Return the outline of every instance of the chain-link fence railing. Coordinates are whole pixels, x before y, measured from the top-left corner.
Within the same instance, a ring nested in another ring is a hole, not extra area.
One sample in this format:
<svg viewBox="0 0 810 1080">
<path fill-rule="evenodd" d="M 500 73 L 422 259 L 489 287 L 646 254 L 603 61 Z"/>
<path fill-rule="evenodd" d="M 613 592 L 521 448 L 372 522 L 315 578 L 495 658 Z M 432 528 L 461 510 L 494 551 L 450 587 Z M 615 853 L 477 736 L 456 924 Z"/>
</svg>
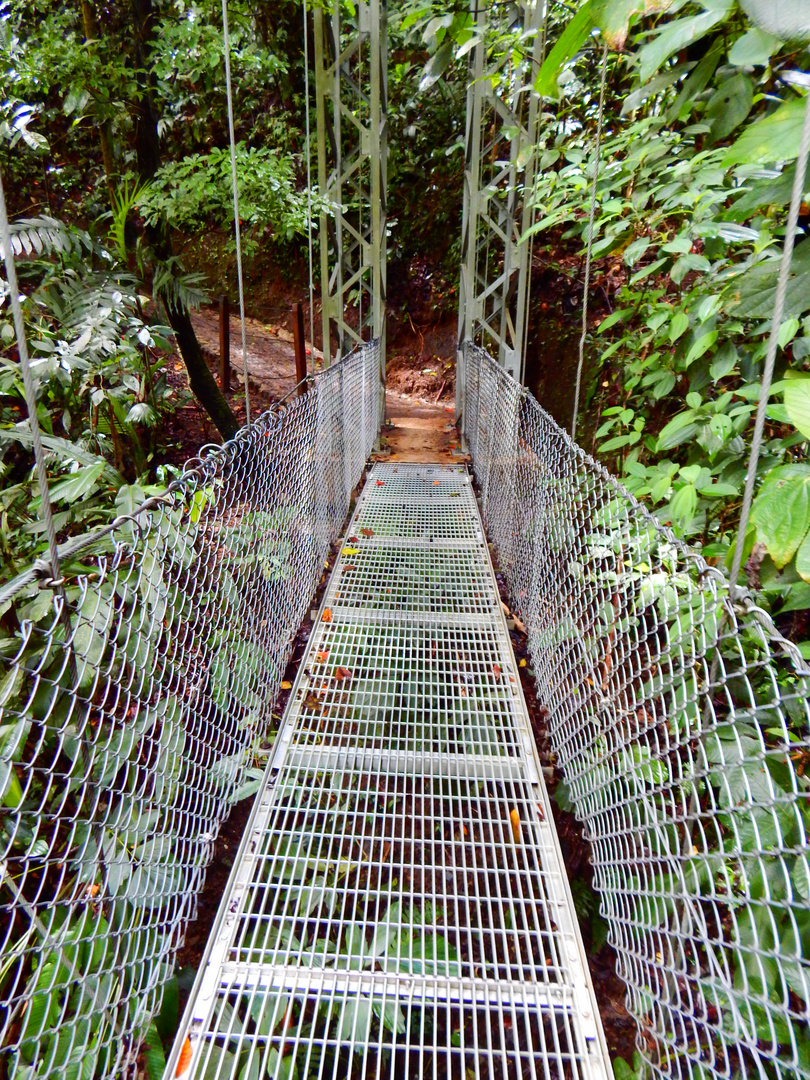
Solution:
<svg viewBox="0 0 810 1080">
<path fill-rule="evenodd" d="M 531 396 L 478 347 L 467 344 L 464 430 L 482 492 L 483 515 L 516 607 L 526 625 L 534 669 L 568 796 L 592 844 L 594 879 L 638 1028 L 637 1047 L 653 1073 L 660 1076 L 793 1078 L 810 1076 L 810 855 L 807 836 L 810 831 L 810 669 L 797 648 L 779 635 L 768 616 L 745 597 L 731 604 L 726 576 L 687 549 L 554 423 Z"/>
<path fill-rule="evenodd" d="M 48 580 L 31 570 L 0 590 L 0 929 L 0 1073 L 12 1080 L 42 1077 L 76 1080 L 127 1075 L 157 1010 L 213 850 L 213 842 L 255 748 L 269 733 L 273 704 L 297 628 L 307 611 L 331 543 L 338 535 L 380 424 L 379 347 L 374 342 L 319 376 L 306 394 L 270 411 L 225 446 L 190 464 L 179 481 L 123 519 L 62 549 L 61 581 Z"/>
</svg>

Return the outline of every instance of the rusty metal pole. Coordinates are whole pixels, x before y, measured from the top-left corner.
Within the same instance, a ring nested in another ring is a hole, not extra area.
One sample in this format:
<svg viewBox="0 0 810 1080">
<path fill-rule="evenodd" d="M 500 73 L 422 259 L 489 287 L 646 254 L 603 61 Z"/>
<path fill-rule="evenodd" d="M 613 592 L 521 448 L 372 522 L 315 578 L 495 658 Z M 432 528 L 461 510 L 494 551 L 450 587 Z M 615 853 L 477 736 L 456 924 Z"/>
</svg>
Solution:
<svg viewBox="0 0 810 1080">
<path fill-rule="evenodd" d="M 219 372 L 220 386 L 223 392 L 230 389 L 230 306 L 228 297 L 222 294 L 219 298 Z"/>
<path fill-rule="evenodd" d="M 302 304 L 298 301 L 293 308 L 293 332 L 294 342 L 296 382 L 298 386 L 298 394 L 303 395 L 307 388 L 305 381 L 307 374 L 307 368 L 303 309 Z"/>
</svg>

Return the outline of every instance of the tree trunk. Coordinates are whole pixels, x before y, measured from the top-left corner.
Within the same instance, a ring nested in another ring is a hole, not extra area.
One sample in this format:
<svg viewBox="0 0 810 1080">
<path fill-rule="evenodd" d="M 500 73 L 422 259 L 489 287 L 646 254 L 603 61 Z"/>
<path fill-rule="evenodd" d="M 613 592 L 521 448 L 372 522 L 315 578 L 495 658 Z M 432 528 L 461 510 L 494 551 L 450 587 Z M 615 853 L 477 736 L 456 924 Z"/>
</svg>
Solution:
<svg viewBox="0 0 810 1080">
<path fill-rule="evenodd" d="M 111 208 L 114 206 L 115 189 L 113 179 L 115 172 L 115 165 L 110 136 L 110 126 L 109 121 L 99 120 L 97 126 L 100 146 Z M 92 50 L 92 42 L 100 39 L 100 35 L 94 6 L 91 0 L 81 0 L 81 6 L 85 36 L 88 50 Z"/>
<path fill-rule="evenodd" d="M 188 374 L 191 389 L 225 440 L 233 437 L 239 429 L 239 423 L 207 364 L 198 341 L 187 309 L 178 299 L 165 293 L 158 297 L 163 304 Z M 149 42 L 156 29 L 152 0 L 132 0 L 133 24 L 135 47 L 135 64 L 140 84 L 139 99 L 133 106 L 136 129 L 136 151 L 139 176 L 142 182 L 153 179 L 160 165 L 160 152 L 149 65 Z M 166 265 L 173 257 L 171 239 L 164 226 L 145 227 L 146 238 L 157 259 Z"/>
</svg>

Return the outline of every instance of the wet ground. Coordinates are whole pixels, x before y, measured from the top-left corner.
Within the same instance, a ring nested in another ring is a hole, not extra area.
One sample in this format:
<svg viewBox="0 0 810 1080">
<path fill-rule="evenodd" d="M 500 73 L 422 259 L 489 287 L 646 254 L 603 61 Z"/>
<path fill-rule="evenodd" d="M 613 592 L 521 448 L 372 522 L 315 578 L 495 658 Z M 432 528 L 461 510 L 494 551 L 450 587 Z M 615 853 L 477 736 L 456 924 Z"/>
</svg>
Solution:
<svg viewBox="0 0 810 1080">
<path fill-rule="evenodd" d="M 467 459 L 459 453 L 460 447 L 459 435 L 454 423 L 454 406 L 430 403 L 401 394 L 389 389 L 386 393 L 386 418 L 388 422 L 383 435 L 383 448 L 388 451 L 385 460 L 422 463 L 439 462 L 461 463 Z"/>
</svg>

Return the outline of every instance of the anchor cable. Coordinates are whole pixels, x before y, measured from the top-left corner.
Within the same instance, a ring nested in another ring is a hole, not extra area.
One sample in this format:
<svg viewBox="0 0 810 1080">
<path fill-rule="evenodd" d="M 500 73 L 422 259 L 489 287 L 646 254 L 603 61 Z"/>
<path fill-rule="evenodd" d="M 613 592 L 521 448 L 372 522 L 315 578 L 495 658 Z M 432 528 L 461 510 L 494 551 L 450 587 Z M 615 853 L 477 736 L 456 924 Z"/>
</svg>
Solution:
<svg viewBox="0 0 810 1080">
<path fill-rule="evenodd" d="M 230 59 L 230 47 L 227 8 L 227 0 L 222 0 L 223 36 L 230 151 L 232 180 L 238 288 L 241 330 L 246 419 L 246 423 L 250 424 L 250 401 L 247 356 L 245 312 L 241 250 L 241 238 L 239 210 L 235 136 Z"/>
<path fill-rule="evenodd" d="M 761 449 L 768 402 L 778 344 L 778 339 L 784 308 L 790 268 L 810 149 L 810 93 L 807 93 L 804 119 L 780 266 L 769 338 L 746 477 L 740 520 L 730 576 L 729 596 L 731 600 L 735 599 L 753 497 L 753 492 Z"/>
<path fill-rule="evenodd" d="M 584 362 L 584 351 L 587 329 L 588 303 L 596 201 L 596 192 L 602 134 L 607 65 L 608 47 L 606 43 L 603 47 L 598 117 L 595 146 L 595 154 L 587 235 L 585 277 L 583 295 L 582 329 L 579 344 L 579 354 L 576 374 L 575 393 L 571 425 L 571 438 L 575 442 L 581 383 L 581 379 Z"/>
</svg>

